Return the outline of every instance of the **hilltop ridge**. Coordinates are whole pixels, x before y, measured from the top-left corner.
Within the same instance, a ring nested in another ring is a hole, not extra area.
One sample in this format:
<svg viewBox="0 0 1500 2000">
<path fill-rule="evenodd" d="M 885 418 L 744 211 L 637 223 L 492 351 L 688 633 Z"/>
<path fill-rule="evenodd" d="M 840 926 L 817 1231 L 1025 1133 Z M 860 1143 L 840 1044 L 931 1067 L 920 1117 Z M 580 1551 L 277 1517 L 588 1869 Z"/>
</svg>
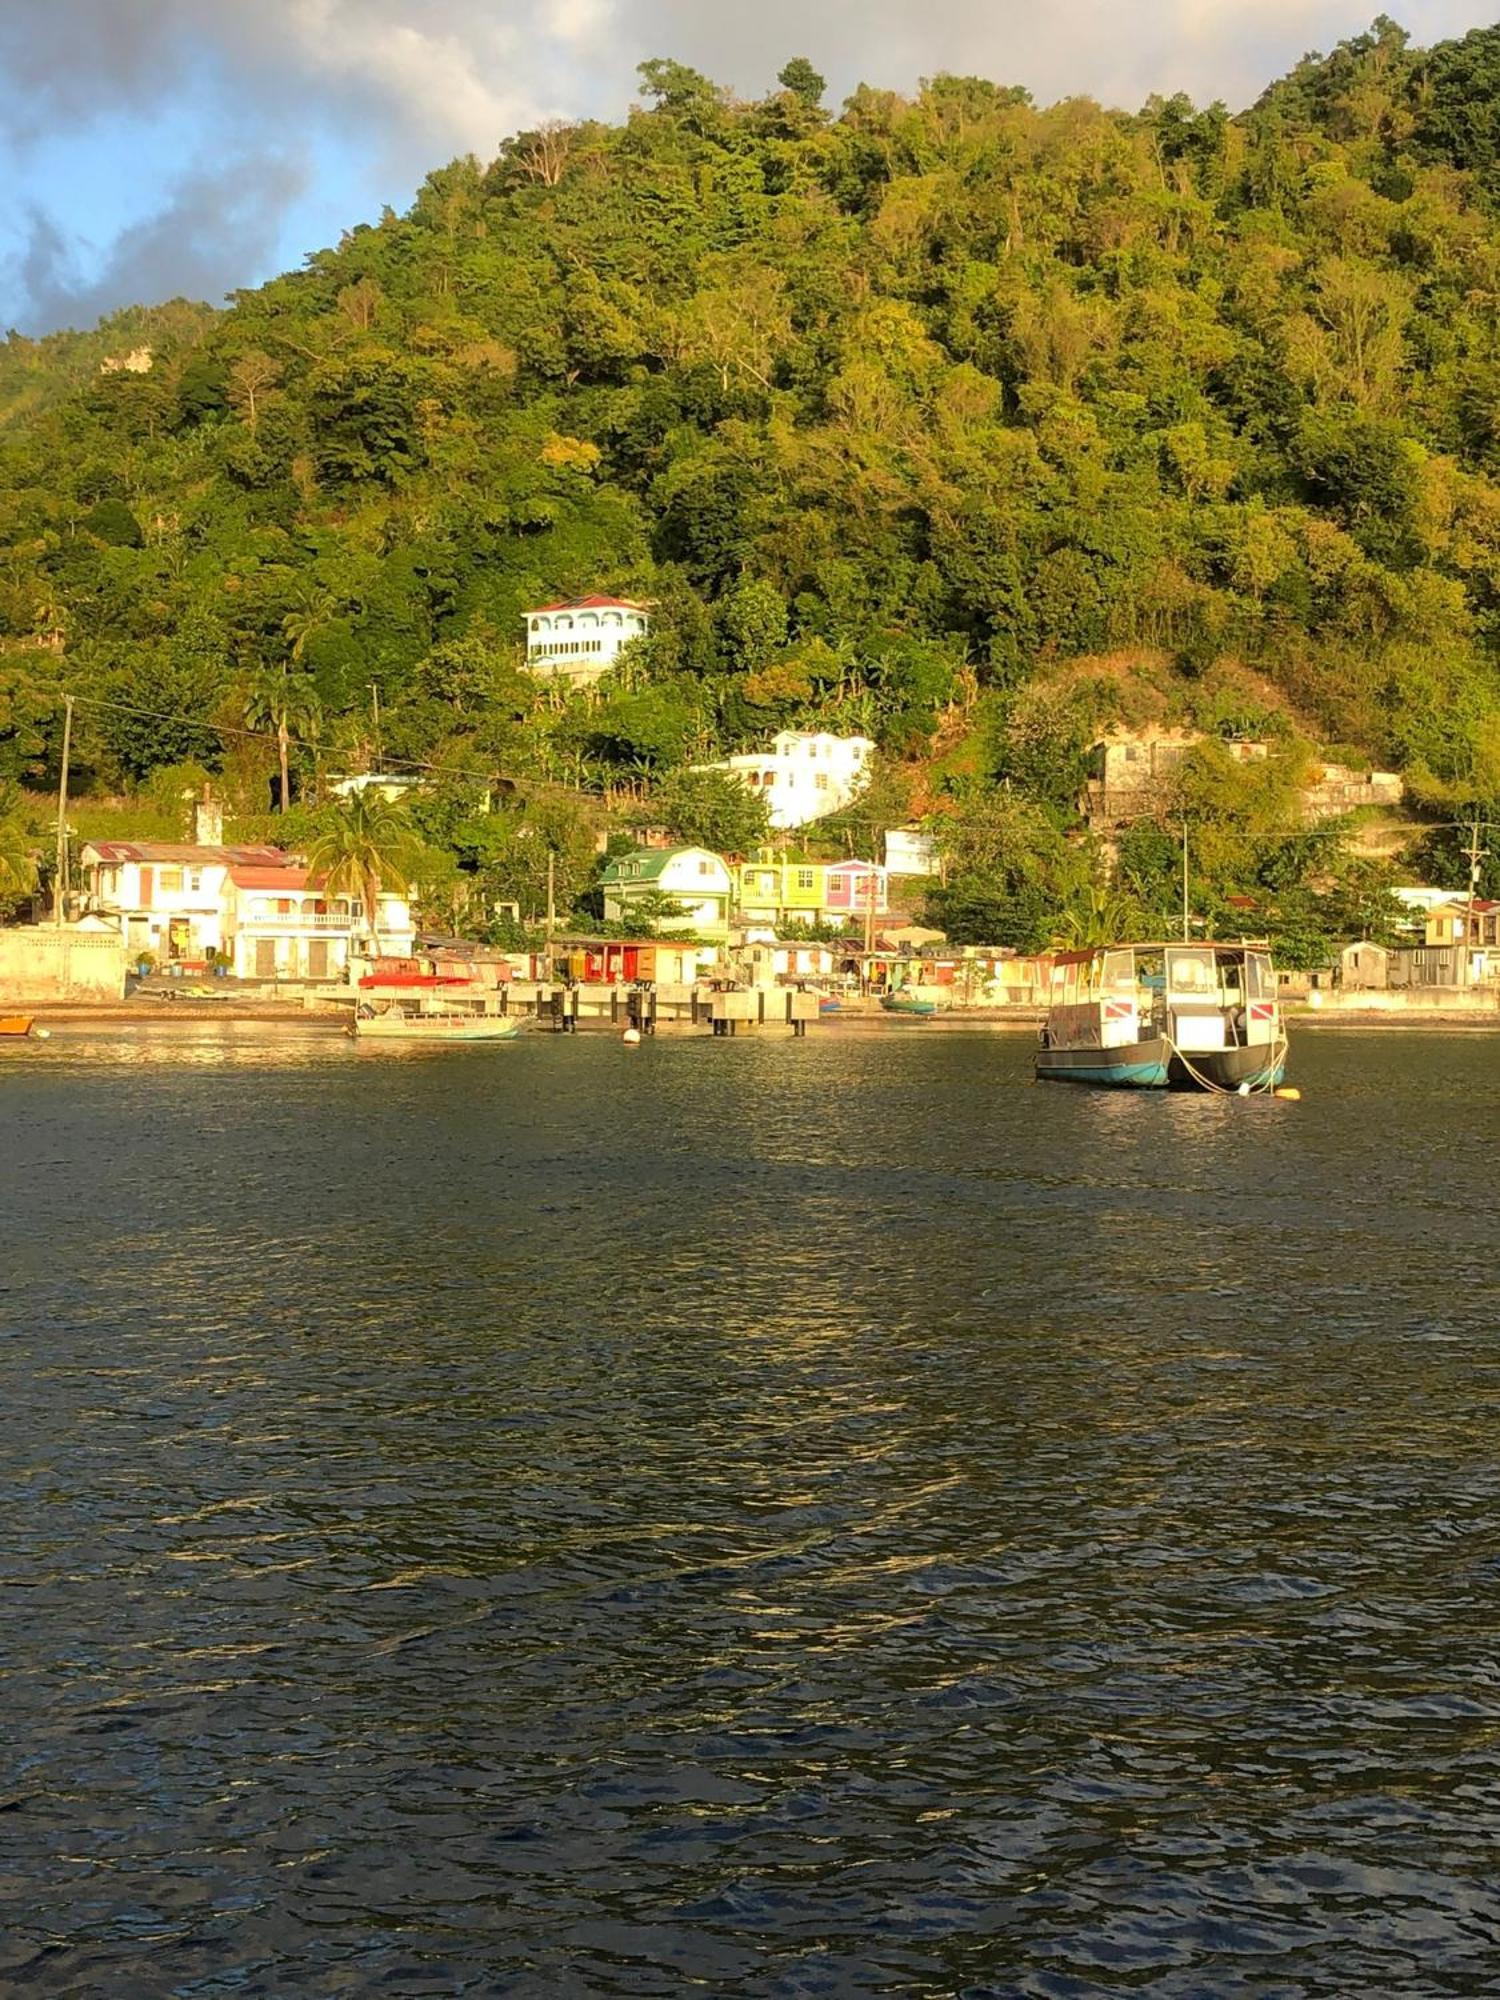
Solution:
<svg viewBox="0 0 1500 2000">
<path fill-rule="evenodd" d="M 1131 114 L 966 77 L 935 76 L 910 98 L 861 86 L 835 115 L 811 66 L 794 60 L 765 99 L 742 103 L 677 62 L 642 65 L 644 104 L 620 124 L 552 125 L 431 173 L 412 204 L 216 311 L 182 303 L 0 350 L 0 776 L 43 785 L 55 774 L 61 684 L 114 705 L 79 709 L 82 781 L 114 790 L 187 762 L 266 803 L 265 760 L 238 739 L 257 674 L 291 674 L 320 755 L 481 769 L 605 802 L 652 789 L 682 767 L 808 722 L 872 735 L 885 755 L 884 803 L 929 799 L 947 758 L 984 812 L 994 785 L 1060 835 L 1074 822 L 1082 738 L 1131 709 L 1130 675 L 1079 674 L 1083 658 L 1133 659 L 1166 705 L 1233 725 L 1267 721 L 1397 771 L 1435 819 L 1500 799 L 1500 320 L 1500 28 L 1420 52 L 1385 18 L 1325 58 L 1307 59 L 1242 115 L 1158 97 Z M 597 588 L 655 601 L 655 629 L 595 696 L 559 701 L 519 672 L 521 608 Z M 144 369 L 103 365 L 149 346 Z"/>
</svg>

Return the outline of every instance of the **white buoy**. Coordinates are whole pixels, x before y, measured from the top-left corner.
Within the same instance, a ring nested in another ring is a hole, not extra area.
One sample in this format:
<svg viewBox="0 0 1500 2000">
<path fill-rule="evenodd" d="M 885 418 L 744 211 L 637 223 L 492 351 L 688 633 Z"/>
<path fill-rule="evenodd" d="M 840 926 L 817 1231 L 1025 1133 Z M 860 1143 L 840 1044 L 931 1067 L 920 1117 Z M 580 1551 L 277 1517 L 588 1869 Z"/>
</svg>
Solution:
<svg viewBox="0 0 1500 2000">
<path fill-rule="evenodd" d="M 625 1045 L 632 1046 L 639 1044 L 642 1038 L 639 1029 L 632 1027 L 625 1030 L 622 1039 Z"/>
<path fill-rule="evenodd" d="M 44 1041 L 50 1039 L 51 1031 L 44 1028 L 36 1028 L 32 1030 L 33 1039 Z"/>
</svg>

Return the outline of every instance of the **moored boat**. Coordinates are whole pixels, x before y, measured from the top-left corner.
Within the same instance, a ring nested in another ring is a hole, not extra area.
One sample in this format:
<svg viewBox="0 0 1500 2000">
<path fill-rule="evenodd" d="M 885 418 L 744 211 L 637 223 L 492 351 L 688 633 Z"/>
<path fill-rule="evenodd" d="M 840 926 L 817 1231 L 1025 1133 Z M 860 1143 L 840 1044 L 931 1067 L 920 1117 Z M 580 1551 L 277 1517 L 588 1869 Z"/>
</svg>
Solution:
<svg viewBox="0 0 1500 2000">
<path fill-rule="evenodd" d="M 1164 1088 L 1236 1093 L 1274 1089 L 1284 1077 L 1287 1047 L 1270 954 L 1262 945 L 1195 943 L 1124 944 L 1056 954 L 1053 965 L 1049 1010 L 1036 1059 L 1037 1078 L 1120 1087 Z"/>
<path fill-rule="evenodd" d="M 504 1041 L 515 1038 L 520 1032 L 519 1022 L 512 1017 L 485 1014 L 475 1011 L 433 1011 L 399 1001 L 360 1001 L 350 1031 L 358 1039 L 438 1044 Z"/>
<path fill-rule="evenodd" d="M 25 1037 L 31 1034 L 35 1017 L 24 1014 L 0 1014 L 0 1036 L 9 1037 Z"/>
<path fill-rule="evenodd" d="M 939 1012 L 939 1002 L 932 993 L 912 988 L 903 988 L 882 997 L 880 1004 L 883 1010 L 893 1014 L 919 1018 L 929 1018 Z"/>
</svg>

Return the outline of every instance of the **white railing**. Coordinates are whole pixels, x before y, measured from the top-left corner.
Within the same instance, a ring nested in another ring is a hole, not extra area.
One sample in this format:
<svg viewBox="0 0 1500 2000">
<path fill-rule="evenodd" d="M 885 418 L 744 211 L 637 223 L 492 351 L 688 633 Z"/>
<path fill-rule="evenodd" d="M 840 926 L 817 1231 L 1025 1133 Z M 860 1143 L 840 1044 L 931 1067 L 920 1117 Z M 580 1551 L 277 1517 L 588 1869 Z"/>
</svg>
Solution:
<svg viewBox="0 0 1500 2000">
<path fill-rule="evenodd" d="M 350 933 L 362 923 L 362 919 L 348 915 L 336 915 L 329 913 L 299 912 L 275 914 L 240 916 L 236 919 L 237 930 L 244 932 L 268 931 L 273 932 L 302 931 Z"/>
</svg>

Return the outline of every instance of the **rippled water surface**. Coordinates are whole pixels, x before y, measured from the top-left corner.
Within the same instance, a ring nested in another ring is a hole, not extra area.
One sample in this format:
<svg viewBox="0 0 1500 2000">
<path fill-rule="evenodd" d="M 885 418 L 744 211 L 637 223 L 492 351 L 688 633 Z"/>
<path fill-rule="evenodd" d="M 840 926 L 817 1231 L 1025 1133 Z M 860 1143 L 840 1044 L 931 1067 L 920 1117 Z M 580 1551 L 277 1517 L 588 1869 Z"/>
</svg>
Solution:
<svg viewBox="0 0 1500 2000">
<path fill-rule="evenodd" d="M 1293 1053 L 1301 1105 L 1100 1093 L 1031 1084 L 1024 1040 L 910 1029 L 769 1041 L 550 1039 L 411 1055 L 285 1031 L 96 1031 L 0 1055 L 0 1991 L 95 1994 L 940 1995 L 1490 1995 L 1500 1991 L 1500 1319 L 1494 1175 L 1500 1132 L 1500 1037 L 1304 1034 Z"/>
</svg>

